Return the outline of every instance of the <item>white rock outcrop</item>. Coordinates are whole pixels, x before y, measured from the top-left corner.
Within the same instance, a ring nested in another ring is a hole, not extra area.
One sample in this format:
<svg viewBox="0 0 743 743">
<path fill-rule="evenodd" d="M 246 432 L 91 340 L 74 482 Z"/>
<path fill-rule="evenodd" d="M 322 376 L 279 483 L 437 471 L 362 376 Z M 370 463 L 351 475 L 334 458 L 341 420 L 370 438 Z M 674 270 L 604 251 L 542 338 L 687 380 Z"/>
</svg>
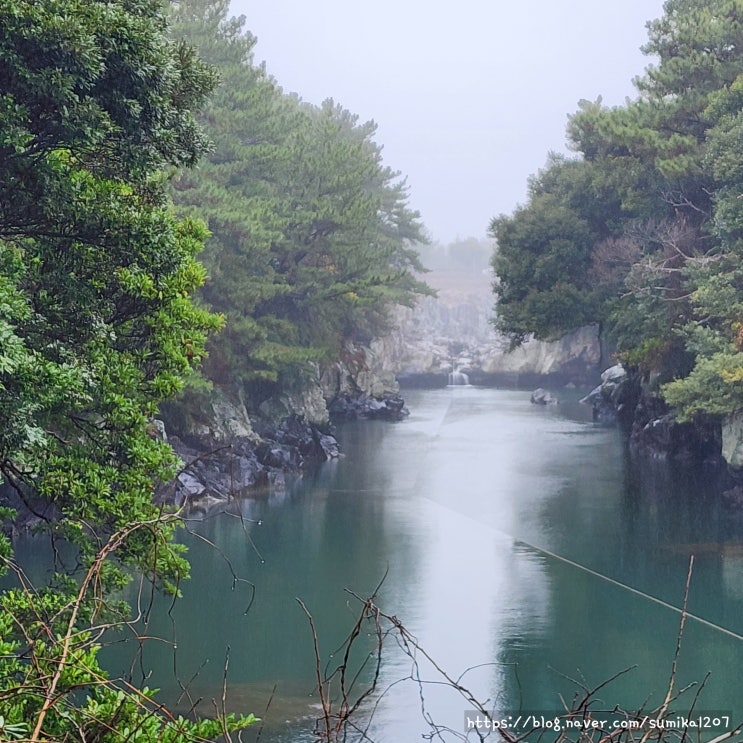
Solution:
<svg viewBox="0 0 743 743">
<path fill-rule="evenodd" d="M 722 448 L 721 453 L 726 462 L 734 469 L 738 469 L 743 468 L 743 411 L 739 411 L 726 417 L 722 423 Z"/>
<path fill-rule="evenodd" d="M 509 350 L 509 340 L 496 332 L 491 321 L 494 311 L 494 299 L 489 276 L 462 276 L 438 275 L 438 297 L 423 297 L 413 308 L 399 307 L 394 314 L 395 330 L 378 342 L 377 365 L 402 377 L 429 376 L 446 376 L 454 370 L 494 377 L 501 375 L 523 375 L 544 376 L 565 374 L 579 377 L 597 373 L 601 363 L 601 349 L 597 326 L 583 327 L 554 342 L 544 342 L 531 339 L 513 350 Z"/>
</svg>

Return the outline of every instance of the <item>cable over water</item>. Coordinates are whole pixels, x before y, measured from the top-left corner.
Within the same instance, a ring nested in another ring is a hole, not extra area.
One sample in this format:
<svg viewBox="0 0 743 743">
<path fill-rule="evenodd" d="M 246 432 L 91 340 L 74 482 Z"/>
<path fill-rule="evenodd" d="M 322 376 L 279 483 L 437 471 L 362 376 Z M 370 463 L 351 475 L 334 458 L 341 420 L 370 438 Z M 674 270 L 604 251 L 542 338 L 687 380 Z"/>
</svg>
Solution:
<svg viewBox="0 0 743 743">
<path fill-rule="evenodd" d="M 598 579 L 663 607 L 680 615 L 684 614 L 688 619 L 739 641 L 743 641 L 743 635 L 709 620 L 684 610 L 680 607 L 593 569 L 583 564 L 527 541 L 490 524 L 488 528 L 510 540 L 515 544 L 523 546 L 534 552 L 582 571 Z M 444 425 L 456 397 L 452 395 L 433 433 L 433 437 L 439 437 L 441 429 Z M 421 474 L 425 468 L 421 467 Z"/>
<path fill-rule="evenodd" d="M 512 536 L 493 527 L 495 531 L 511 538 L 515 543 L 526 547 L 533 551 L 587 573 L 597 578 L 671 610 L 679 614 L 685 614 L 687 618 L 712 629 L 738 640 L 743 640 L 743 635 L 687 611 L 661 599 L 608 576 L 570 559 Z"/>
</svg>

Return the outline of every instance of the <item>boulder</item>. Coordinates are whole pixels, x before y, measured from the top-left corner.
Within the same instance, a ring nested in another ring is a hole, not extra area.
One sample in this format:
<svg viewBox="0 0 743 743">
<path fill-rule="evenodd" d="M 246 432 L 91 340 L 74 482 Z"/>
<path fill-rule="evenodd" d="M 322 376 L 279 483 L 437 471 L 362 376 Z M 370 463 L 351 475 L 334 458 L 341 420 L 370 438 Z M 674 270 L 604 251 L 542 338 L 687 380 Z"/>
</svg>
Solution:
<svg viewBox="0 0 743 743">
<path fill-rule="evenodd" d="M 603 371 L 601 375 L 601 384 L 596 387 L 586 396 L 580 400 L 581 403 L 590 404 L 593 409 L 593 421 L 601 425 L 614 425 L 619 423 L 628 433 L 633 424 L 635 416 L 635 410 L 641 394 L 640 376 L 628 374 L 627 370 L 619 363 Z"/>
<path fill-rule="evenodd" d="M 606 369 L 601 375 L 601 379 L 602 385 L 615 385 L 627 378 L 627 372 L 622 364 L 618 364 Z"/>
<path fill-rule="evenodd" d="M 258 421 L 251 429 L 251 438 L 235 437 L 229 443 L 201 436 L 193 438 L 187 443 L 171 433 L 170 442 L 183 463 L 182 471 L 175 480 L 159 490 L 158 500 L 203 509 L 259 489 L 272 491 L 285 491 L 288 474 L 299 476 L 303 467 L 313 461 L 325 461 L 339 456 L 338 442 L 329 432 L 292 414 L 277 426 Z"/>
<path fill-rule="evenodd" d="M 371 397 L 363 393 L 355 395 L 342 395 L 338 396 L 330 402 L 328 407 L 331 417 L 335 420 L 354 420 L 359 419 L 382 420 L 394 422 L 402 420 L 409 415 L 409 411 L 405 406 L 405 400 L 398 395 L 389 395 L 382 398 Z"/>
<path fill-rule="evenodd" d="M 184 497 L 192 498 L 201 496 L 205 492 L 207 488 L 202 482 L 192 475 L 186 472 L 182 472 L 177 479 L 180 487 L 179 489 Z"/>
<path fill-rule="evenodd" d="M 297 447 L 271 442 L 265 442 L 258 445 L 256 451 L 256 455 L 259 462 L 265 466 L 272 469 L 294 471 L 298 471 L 303 462 L 302 458 Z"/>
<path fill-rule="evenodd" d="M 583 404 L 588 404 L 592 406 L 592 416 L 595 423 L 602 425 L 614 425 L 617 421 L 616 409 L 614 404 L 611 399 L 609 390 L 605 395 L 603 385 L 599 385 L 579 401 Z"/>
<path fill-rule="evenodd" d="M 558 400 L 548 391 L 542 388 L 538 388 L 532 392 L 530 400 L 532 404 L 545 405 L 554 405 L 558 404 Z"/>
</svg>

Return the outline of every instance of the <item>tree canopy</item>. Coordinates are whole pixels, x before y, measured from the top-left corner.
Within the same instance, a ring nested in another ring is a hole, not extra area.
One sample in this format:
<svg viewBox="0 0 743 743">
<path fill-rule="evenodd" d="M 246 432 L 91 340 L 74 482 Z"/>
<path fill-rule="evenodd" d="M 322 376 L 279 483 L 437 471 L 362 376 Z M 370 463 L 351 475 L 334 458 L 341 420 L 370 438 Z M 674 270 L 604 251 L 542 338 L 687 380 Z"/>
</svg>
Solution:
<svg viewBox="0 0 743 743">
<path fill-rule="evenodd" d="M 406 186 L 400 175 L 384 165 L 373 122 L 364 123 L 330 99 L 317 108 L 285 93 L 253 58 L 254 38 L 244 30 L 244 19 L 228 19 L 226 3 L 209 0 L 185 0 L 174 7 L 174 34 L 197 47 L 201 55 L 218 69 L 222 83 L 199 117 L 214 142 L 213 150 L 197 171 L 184 172 L 173 181 L 173 197 L 180 213 L 203 215 L 211 233 L 203 257 L 209 276 L 202 294 L 208 305 L 227 317 L 226 330 L 212 340 L 206 374 L 220 384 L 239 382 L 252 397 L 292 384 L 302 384 L 310 362 L 333 358 L 346 340 L 368 340 L 385 328 L 387 308 L 396 303 L 409 304 L 415 294 L 429 290 L 415 275 L 422 269 L 413 245 L 424 240 L 417 214 L 408 208 Z"/>
<path fill-rule="evenodd" d="M 332 357 L 345 341 L 370 337 L 385 327 L 387 307 L 429 290 L 415 275 L 421 268 L 413 245 L 423 239 L 418 216 L 408 208 L 405 181 L 383 163 L 373 122 L 363 123 L 331 100 L 316 108 L 284 93 L 252 57 L 254 41 L 241 19 L 229 19 L 226 0 L 181 0 L 166 7 L 158 0 L 6 0 L 0 11 L 0 377 L 2 518 L 23 518 L 74 550 L 70 563 L 55 549 L 55 577 L 48 586 L 31 586 L 12 557 L 10 540 L 0 534 L 0 568 L 14 571 L 17 587 L 0 593 L 0 735 L 3 739 L 185 742 L 214 739 L 251 723 L 253 716 L 188 722 L 155 703 L 152 692 L 106 676 L 96 661 L 103 631 L 128 619 L 128 607 L 111 599 L 137 569 L 163 589 L 176 592 L 189 567 L 172 539 L 179 515 L 153 501 L 155 487 L 175 477 L 177 461 L 152 424 L 160 403 L 183 389 L 211 349 L 206 374 L 219 383 L 241 384 L 255 395 L 305 381 L 309 362 Z"/>
<path fill-rule="evenodd" d="M 661 391 L 682 418 L 705 414 L 722 414 L 743 408 L 743 360 L 740 327 L 740 183 L 743 46 L 743 3 L 738 0 L 666 0 L 663 17 L 648 24 L 649 38 L 643 50 L 656 60 L 636 82 L 638 96 L 621 107 L 607 108 L 599 101 L 582 103 L 568 123 L 568 142 L 578 155 L 574 158 L 552 158 L 531 186 L 527 203 L 512 215 L 495 218 L 490 228 L 499 245 L 492 261 L 499 279 L 496 287 L 498 326 L 518 342 L 529 334 L 551 338 L 586 322 L 599 322 L 618 346 L 622 359 L 667 384 Z"/>
<path fill-rule="evenodd" d="M 155 485 L 175 476 L 175 457 L 149 427 L 160 401 L 176 392 L 204 353 L 207 333 L 221 325 L 220 318 L 196 306 L 190 298 L 204 280 L 204 270 L 196 259 L 207 232 L 194 218 L 176 219 L 167 195 L 167 175 L 173 168 L 194 164 L 208 143 L 193 115 L 217 81 L 213 72 L 187 45 L 170 41 L 159 1 L 6 0 L 0 26 L 0 296 L 0 461 L 4 502 L 75 547 L 74 564 L 60 565 L 52 585 L 33 588 L 12 561 L 8 539 L 1 537 L 2 568 L 16 570 L 19 587 L 0 594 L 0 737 L 32 740 L 187 741 L 208 739 L 248 722 L 229 719 L 196 723 L 155 712 L 152 694 L 106 678 L 96 660 L 102 628 L 127 616 L 109 593 L 127 582 L 129 566 L 139 568 L 174 590 L 188 567 L 170 538 L 176 522 L 152 501 Z"/>
</svg>

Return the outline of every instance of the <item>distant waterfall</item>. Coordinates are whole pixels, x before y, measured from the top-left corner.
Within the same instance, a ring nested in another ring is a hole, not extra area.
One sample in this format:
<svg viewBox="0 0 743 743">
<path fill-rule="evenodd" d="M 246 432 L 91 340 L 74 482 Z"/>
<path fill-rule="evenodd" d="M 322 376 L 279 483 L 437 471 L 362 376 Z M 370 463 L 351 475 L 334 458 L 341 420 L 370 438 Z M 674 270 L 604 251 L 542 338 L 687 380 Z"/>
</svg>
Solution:
<svg viewBox="0 0 743 743">
<path fill-rule="evenodd" d="M 452 386 L 456 386 L 469 385 L 469 378 L 467 374 L 460 371 L 459 370 L 455 370 L 448 375 L 448 385 Z"/>
</svg>

